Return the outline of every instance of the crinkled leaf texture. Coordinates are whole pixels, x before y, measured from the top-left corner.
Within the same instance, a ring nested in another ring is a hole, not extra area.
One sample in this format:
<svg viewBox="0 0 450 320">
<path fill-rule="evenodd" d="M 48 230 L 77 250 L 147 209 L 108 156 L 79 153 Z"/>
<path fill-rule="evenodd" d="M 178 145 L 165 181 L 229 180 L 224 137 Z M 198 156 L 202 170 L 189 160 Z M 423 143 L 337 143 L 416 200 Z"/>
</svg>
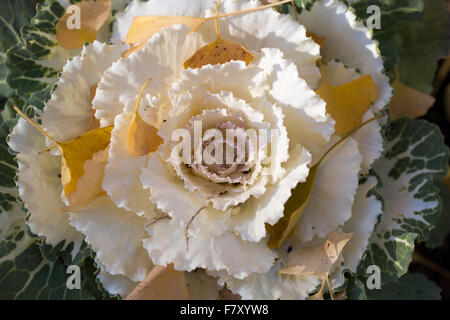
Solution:
<svg viewBox="0 0 450 320">
<path fill-rule="evenodd" d="M 384 205 L 384 210 L 369 242 L 368 248 L 363 259 L 358 268 L 358 275 L 364 284 L 367 276 L 366 271 L 369 265 L 378 265 L 381 270 L 381 284 L 393 283 L 405 274 L 411 261 L 415 241 L 425 241 L 434 227 L 441 211 L 441 203 L 435 182 L 442 180 L 448 169 L 449 151 L 438 128 L 432 124 L 422 120 L 400 119 L 385 128 L 386 149 L 385 156 L 376 163 L 374 167 L 380 181 L 377 190 L 378 196 L 382 198 Z"/>
<path fill-rule="evenodd" d="M 6 53 L 8 49 L 14 46 L 21 41 L 20 35 L 20 31 L 23 26 L 29 24 L 31 18 L 35 13 L 35 9 L 33 1 L 27 0 L 5 0 L 0 2 L 0 97 L 10 97 L 15 91 L 6 83 L 7 69 L 5 65 L 6 57 Z"/>
<path fill-rule="evenodd" d="M 98 299 L 113 298 L 103 288 L 96 278 L 99 270 L 94 261 L 95 254 L 84 242 L 77 255 L 72 258 L 73 243 L 61 242 L 55 246 L 46 245 L 42 239 L 32 234 L 25 223 L 27 216 L 18 198 L 18 193 L 14 183 L 15 171 L 17 167 L 13 156 L 8 151 L 6 136 L 14 123 L 14 114 L 11 110 L 11 104 L 16 101 L 10 101 L 5 105 L 5 109 L 1 114 L 0 121 L 0 168 L 1 172 L 0 187 L 0 299 Z M 79 265 L 82 276 L 81 290 L 69 290 L 66 286 L 66 280 L 69 275 L 66 271 L 69 265 Z"/>
</svg>

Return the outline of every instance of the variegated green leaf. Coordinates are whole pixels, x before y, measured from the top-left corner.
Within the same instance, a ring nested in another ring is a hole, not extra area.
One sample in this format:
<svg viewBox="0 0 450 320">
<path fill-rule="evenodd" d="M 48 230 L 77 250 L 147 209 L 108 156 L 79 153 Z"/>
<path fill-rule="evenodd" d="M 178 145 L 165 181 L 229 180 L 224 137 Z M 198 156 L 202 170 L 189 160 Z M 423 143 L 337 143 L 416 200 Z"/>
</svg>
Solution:
<svg viewBox="0 0 450 320">
<path fill-rule="evenodd" d="M 379 192 L 384 201 L 384 212 L 371 238 L 365 258 L 359 266 L 359 275 L 364 276 L 368 265 L 378 265 L 381 270 L 381 280 L 383 284 L 395 281 L 407 272 L 414 248 L 414 241 L 423 241 L 427 239 L 440 213 L 441 207 L 438 190 L 434 183 L 444 177 L 448 169 L 449 151 L 445 145 L 441 133 L 437 127 L 425 121 L 418 121 L 403 119 L 390 124 L 385 134 L 386 142 L 386 150 L 385 157 L 376 163 L 375 169 L 382 182 Z"/>
</svg>

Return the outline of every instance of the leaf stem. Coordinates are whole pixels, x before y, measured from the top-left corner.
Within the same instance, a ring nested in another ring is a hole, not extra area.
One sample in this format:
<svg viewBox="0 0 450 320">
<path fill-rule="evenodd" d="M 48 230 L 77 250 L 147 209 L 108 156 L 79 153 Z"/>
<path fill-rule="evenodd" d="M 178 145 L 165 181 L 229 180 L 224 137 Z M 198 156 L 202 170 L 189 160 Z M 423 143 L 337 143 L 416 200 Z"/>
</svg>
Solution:
<svg viewBox="0 0 450 320">
<path fill-rule="evenodd" d="M 325 159 L 327 155 L 339 145 L 350 137 L 362 128 L 368 124 L 376 120 L 383 118 L 385 116 L 382 114 L 379 115 L 374 117 L 364 122 L 357 127 L 352 130 L 348 133 L 330 148 L 325 153 L 320 159 L 316 165 L 317 166 L 319 166 L 324 159 Z"/>
<path fill-rule="evenodd" d="M 16 106 L 13 106 L 14 110 L 22 117 L 26 120 L 32 125 L 39 131 L 58 146 L 60 145 L 60 142 L 57 141 L 52 137 L 35 122 L 26 115 Z"/>
<path fill-rule="evenodd" d="M 260 7 L 247 9 L 239 11 L 214 16 L 205 18 L 205 22 L 207 21 L 224 18 L 232 16 L 250 13 L 270 8 L 278 6 L 283 4 L 290 3 L 293 1 L 291 0 L 284 0 L 279 2 L 272 4 L 265 5 Z"/>
</svg>

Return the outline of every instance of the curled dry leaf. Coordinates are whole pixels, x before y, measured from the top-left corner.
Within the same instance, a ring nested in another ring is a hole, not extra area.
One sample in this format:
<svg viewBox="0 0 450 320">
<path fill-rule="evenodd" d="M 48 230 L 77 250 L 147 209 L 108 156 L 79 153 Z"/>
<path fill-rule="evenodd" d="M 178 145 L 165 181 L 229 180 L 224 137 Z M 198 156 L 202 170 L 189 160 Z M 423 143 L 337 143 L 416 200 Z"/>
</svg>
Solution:
<svg viewBox="0 0 450 320">
<path fill-rule="evenodd" d="M 244 61 L 248 65 L 254 58 L 253 54 L 242 46 L 231 41 L 223 40 L 220 35 L 219 28 L 219 19 L 216 17 L 216 31 L 217 37 L 216 41 L 201 48 L 196 51 L 184 64 L 184 69 L 190 68 L 195 69 L 200 68 L 206 65 L 210 65 L 223 64 L 233 60 L 237 60 Z M 217 5 L 216 15 L 218 18 L 218 12 L 220 5 L 220 0 Z"/>
<path fill-rule="evenodd" d="M 155 266 L 152 270 L 140 284 L 127 296 L 126 300 L 185 300 L 189 299 L 189 292 L 186 287 L 186 281 L 184 272 L 175 270 L 172 264 L 167 266 Z"/>
<path fill-rule="evenodd" d="M 73 192 L 77 191 L 78 180 L 85 174 L 84 163 L 93 158 L 94 154 L 106 148 L 110 142 L 111 133 L 113 126 L 105 127 L 86 132 L 78 138 L 65 142 L 59 142 L 57 141 L 47 133 L 37 124 L 24 114 L 19 108 L 15 106 L 14 109 L 31 124 L 36 127 L 39 131 L 52 141 L 60 150 L 62 158 L 61 173 L 61 180 L 64 188 L 64 192 L 67 197 Z"/>
<path fill-rule="evenodd" d="M 279 270 L 278 273 L 282 275 L 290 275 L 299 276 L 309 274 L 323 275 L 328 274 L 334 264 L 338 259 L 343 249 L 353 235 L 339 232 L 333 232 L 328 235 L 324 242 L 317 246 L 313 247 L 306 247 L 289 253 L 285 267 Z"/>
<path fill-rule="evenodd" d="M 406 117 L 414 119 L 425 115 L 428 111 L 435 103 L 435 98 L 431 96 L 411 88 L 402 83 L 397 76 L 397 80 L 392 85 L 395 91 L 395 94 L 389 105 L 390 114 L 393 121 L 403 117 Z"/>
<path fill-rule="evenodd" d="M 369 109 L 372 103 L 378 99 L 377 89 L 370 75 L 365 75 L 355 80 L 341 86 L 333 86 L 328 83 L 326 79 L 322 64 L 321 63 L 322 82 L 321 87 L 316 91 L 327 104 L 327 110 L 336 122 L 335 129 L 336 133 L 340 135 L 346 134 L 361 124 L 364 115 Z"/>
<path fill-rule="evenodd" d="M 143 120 L 139 114 L 138 110 L 142 96 L 146 87 L 149 83 L 150 79 L 146 81 L 146 82 L 141 90 L 139 97 L 136 104 L 135 112 L 133 120 L 128 132 L 128 146 L 130 154 L 137 156 L 142 156 L 152 152 L 156 151 L 159 145 L 163 142 L 162 138 L 158 134 L 158 129 L 150 124 Z"/>
<path fill-rule="evenodd" d="M 249 51 L 242 46 L 238 44 L 231 41 L 224 40 L 219 37 L 216 41 L 206 46 L 201 48 L 191 57 L 184 63 L 184 68 L 194 68 L 192 69 L 200 68 L 206 65 L 210 65 L 223 64 L 233 60 L 237 60 L 244 61 L 247 65 L 254 59 L 254 55 Z"/>
<path fill-rule="evenodd" d="M 79 29 L 76 23 L 77 16 L 74 12 L 68 11 L 63 15 L 56 25 L 56 37 L 59 44 L 62 48 L 70 50 L 76 49 L 82 47 L 85 43 L 94 41 L 97 37 L 97 33 L 106 21 L 111 11 L 111 0 L 99 0 L 95 1 L 82 1 L 74 5 L 79 7 Z"/>
<path fill-rule="evenodd" d="M 108 147 L 94 154 L 93 158 L 84 162 L 84 175 L 78 179 L 77 187 L 75 191 L 69 194 L 67 198 L 69 205 L 63 208 L 63 212 L 75 211 L 86 207 L 91 201 L 100 196 L 106 194 L 102 187 L 102 183 L 104 175 L 104 171 L 108 158 Z"/>
</svg>

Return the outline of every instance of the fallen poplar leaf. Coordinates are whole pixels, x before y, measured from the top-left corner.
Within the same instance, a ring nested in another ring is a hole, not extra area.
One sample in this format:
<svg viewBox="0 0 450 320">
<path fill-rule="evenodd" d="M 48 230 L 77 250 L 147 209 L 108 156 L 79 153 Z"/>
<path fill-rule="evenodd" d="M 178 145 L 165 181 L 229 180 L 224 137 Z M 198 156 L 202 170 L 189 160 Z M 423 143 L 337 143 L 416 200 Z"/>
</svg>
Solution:
<svg viewBox="0 0 450 320">
<path fill-rule="evenodd" d="M 122 55 L 127 58 L 131 53 L 142 49 L 146 41 L 150 39 L 155 34 L 160 32 L 164 28 L 170 27 L 176 24 L 183 24 L 190 28 L 192 33 L 196 31 L 206 22 L 220 18 L 224 18 L 237 15 L 255 12 L 261 10 L 287 3 L 293 0 L 284 0 L 279 2 L 266 5 L 260 7 L 247 9 L 220 15 L 216 17 L 201 18 L 199 17 L 173 16 L 139 16 L 135 17 L 127 34 L 125 42 L 133 46 Z"/>
<path fill-rule="evenodd" d="M 68 197 L 72 192 L 76 191 L 77 187 L 78 179 L 85 174 L 84 166 L 85 162 L 93 158 L 94 154 L 106 148 L 110 142 L 111 133 L 113 126 L 96 129 L 85 133 L 79 137 L 66 142 L 58 142 L 46 132 L 37 124 L 28 117 L 16 106 L 13 108 L 25 119 L 47 137 L 60 149 L 62 158 L 61 171 L 61 179 L 65 195 Z"/>
<path fill-rule="evenodd" d="M 158 135 L 158 129 L 150 124 L 143 120 L 139 114 L 138 109 L 145 88 L 151 80 L 149 78 L 146 82 L 141 90 L 138 100 L 136 104 L 135 112 L 133 120 L 128 132 L 128 136 L 127 136 L 129 152 L 133 155 L 138 156 L 142 156 L 152 152 L 156 151 L 158 147 L 164 140 Z"/>
<path fill-rule="evenodd" d="M 109 145 L 111 133 L 113 126 L 96 129 L 88 132 L 73 140 L 66 142 L 58 142 L 57 145 L 61 151 L 62 157 L 61 179 L 66 196 L 68 196 L 77 189 L 78 179 L 84 175 L 84 163 L 93 158 L 94 154 L 101 150 L 105 149 Z"/>
<path fill-rule="evenodd" d="M 97 1 L 84 1 L 74 4 L 80 8 L 80 28 L 71 25 L 73 22 L 74 16 L 74 12 L 66 12 L 61 18 L 56 25 L 56 37 L 59 44 L 62 48 L 70 50 L 76 49 L 82 47 L 87 42 L 93 42 L 97 37 L 97 33 L 106 21 L 111 11 L 111 0 L 99 0 Z"/>
<path fill-rule="evenodd" d="M 126 300 L 185 300 L 189 299 L 189 293 L 186 287 L 186 282 L 184 272 L 175 270 L 172 264 L 168 266 L 155 266 L 152 270 L 146 277 L 126 298 Z"/>
<path fill-rule="evenodd" d="M 254 55 L 249 51 L 242 46 L 238 44 L 231 41 L 224 40 L 219 37 L 216 41 L 208 45 L 201 48 L 197 51 L 184 63 L 184 69 L 191 68 L 195 69 L 203 67 L 205 65 L 209 65 L 223 64 L 233 60 L 237 60 L 244 61 L 247 65 L 254 59 Z"/>
<path fill-rule="evenodd" d="M 283 216 L 275 225 L 266 224 L 266 229 L 270 237 L 267 245 L 271 249 L 280 248 L 295 229 L 295 227 L 306 207 L 311 196 L 319 164 L 311 168 L 306 182 L 297 184 L 297 185 L 292 191 L 291 196 L 285 204 Z"/>
<path fill-rule="evenodd" d="M 392 86 L 395 90 L 395 94 L 391 101 L 389 105 L 390 114 L 392 120 L 396 120 L 400 118 L 406 117 L 414 119 L 425 115 L 428 111 L 435 103 L 435 98 L 431 96 L 416 90 L 409 87 L 404 84 L 397 78 L 397 79 Z"/>
<path fill-rule="evenodd" d="M 338 259 L 342 250 L 354 234 L 348 234 L 337 232 L 333 232 L 328 235 L 324 242 L 317 246 L 313 247 L 308 247 L 297 250 L 290 253 L 287 259 L 286 266 L 278 271 L 279 274 L 286 275 L 293 275 L 298 276 L 308 274 L 312 274 L 323 275 L 328 274 L 334 264 Z"/>
<path fill-rule="evenodd" d="M 183 16 L 139 16 L 135 17 L 129 30 L 127 34 L 125 42 L 128 44 L 133 44 L 144 43 L 148 40 L 155 34 L 161 32 L 162 29 L 177 24 L 183 24 L 192 29 L 190 31 L 195 31 L 203 24 L 208 20 L 204 18 L 189 17 Z"/>
<path fill-rule="evenodd" d="M 76 190 L 68 195 L 67 198 L 70 205 L 63 208 L 63 212 L 75 211 L 86 207 L 91 201 L 100 196 L 106 194 L 102 187 L 102 183 L 104 175 L 104 171 L 108 158 L 108 147 L 94 154 L 93 158 L 84 162 L 84 175 L 79 178 L 78 181 Z"/>
<path fill-rule="evenodd" d="M 233 60 L 237 60 L 244 61 L 248 65 L 254 58 L 253 54 L 242 46 L 231 41 L 223 40 L 220 35 L 218 21 L 218 17 L 216 20 L 216 28 L 217 40 L 197 50 L 184 64 L 185 69 L 191 68 L 194 69 L 200 68 L 206 65 L 212 65 L 223 64 Z M 216 16 L 218 16 L 218 11 L 220 4 L 218 1 L 216 12 Z"/>
<path fill-rule="evenodd" d="M 372 103 L 376 101 L 378 98 L 376 87 L 370 75 L 365 75 L 355 80 L 341 86 L 336 87 L 329 84 L 326 79 L 322 64 L 321 66 L 322 80 L 321 87 L 316 91 L 327 104 L 326 108 L 336 122 L 335 129 L 337 134 L 343 135 L 349 132 L 361 124 L 364 115 L 369 109 Z"/>
</svg>

